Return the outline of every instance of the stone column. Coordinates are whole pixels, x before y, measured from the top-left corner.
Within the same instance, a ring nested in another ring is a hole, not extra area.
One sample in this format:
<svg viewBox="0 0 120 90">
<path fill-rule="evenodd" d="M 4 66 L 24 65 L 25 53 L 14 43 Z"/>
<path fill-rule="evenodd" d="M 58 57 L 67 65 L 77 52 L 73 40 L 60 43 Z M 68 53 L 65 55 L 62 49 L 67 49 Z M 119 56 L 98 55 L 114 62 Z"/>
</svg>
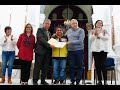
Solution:
<svg viewBox="0 0 120 90">
<path fill-rule="evenodd" d="M 111 19 L 112 17 L 112 31 L 111 29 L 112 37 L 112 49 L 115 44 L 115 38 L 114 25 L 114 17 L 112 15 Z"/>
<path fill-rule="evenodd" d="M 91 80 L 91 73 L 92 61 L 92 52 L 91 54 L 90 49 L 91 45 L 90 47 L 90 41 L 89 36 L 91 31 L 93 27 L 92 23 L 88 23 L 87 22 L 86 27 L 88 31 L 88 69 L 87 76 L 87 80 Z"/>
</svg>

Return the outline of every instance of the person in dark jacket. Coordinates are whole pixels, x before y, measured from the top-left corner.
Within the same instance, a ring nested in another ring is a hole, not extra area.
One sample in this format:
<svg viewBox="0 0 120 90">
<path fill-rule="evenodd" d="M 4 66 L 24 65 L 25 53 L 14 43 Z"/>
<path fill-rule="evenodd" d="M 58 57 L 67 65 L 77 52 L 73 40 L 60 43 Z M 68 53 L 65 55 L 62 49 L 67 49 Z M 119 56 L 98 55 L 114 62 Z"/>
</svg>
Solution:
<svg viewBox="0 0 120 90">
<path fill-rule="evenodd" d="M 35 61 L 33 73 L 33 85 L 38 85 L 38 83 L 37 83 L 39 78 L 40 68 L 41 70 L 41 84 L 46 85 L 50 85 L 45 81 L 47 74 L 47 70 L 48 68 L 51 55 L 51 48 L 54 48 L 54 46 L 49 44 L 48 41 L 51 37 L 51 35 L 48 29 L 49 29 L 51 22 L 49 19 L 45 19 L 43 23 L 43 28 L 38 28 L 37 34 L 36 35 L 37 39 L 35 47 Z"/>
</svg>

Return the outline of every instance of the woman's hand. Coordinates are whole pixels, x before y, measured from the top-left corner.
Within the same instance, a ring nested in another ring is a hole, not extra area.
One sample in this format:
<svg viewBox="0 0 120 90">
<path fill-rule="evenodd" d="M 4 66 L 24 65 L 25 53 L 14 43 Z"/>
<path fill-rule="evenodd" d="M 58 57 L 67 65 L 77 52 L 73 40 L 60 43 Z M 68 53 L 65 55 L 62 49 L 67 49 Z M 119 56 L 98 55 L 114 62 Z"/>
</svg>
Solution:
<svg viewBox="0 0 120 90">
<path fill-rule="evenodd" d="M 4 36 L 5 38 L 4 43 L 8 42 L 7 41 L 7 38 L 8 37 Z"/>
</svg>

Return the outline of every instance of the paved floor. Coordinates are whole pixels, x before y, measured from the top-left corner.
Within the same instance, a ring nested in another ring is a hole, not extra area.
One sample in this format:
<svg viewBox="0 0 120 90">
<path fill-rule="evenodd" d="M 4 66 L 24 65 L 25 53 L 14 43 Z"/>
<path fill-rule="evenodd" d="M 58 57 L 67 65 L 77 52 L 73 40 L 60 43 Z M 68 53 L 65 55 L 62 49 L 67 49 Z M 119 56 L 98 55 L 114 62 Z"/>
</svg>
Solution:
<svg viewBox="0 0 120 90">
<path fill-rule="evenodd" d="M 5 82 L 6 83 L 1 84 L 0 82 L 0 85 L 20 85 L 20 79 L 12 79 L 12 84 L 8 84 L 7 82 L 7 78 Z M 86 85 L 95 85 L 93 81 L 89 80 L 87 80 L 85 81 Z M 66 80 L 66 84 L 63 85 L 70 85 L 70 80 Z M 112 84 L 111 84 L 110 80 L 109 82 L 108 80 L 108 85 L 116 85 L 115 84 L 114 80 Z M 33 85 L 32 82 L 31 78 L 28 82 L 29 85 Z M 52 84 L 51 84 L 51 80 L 47 80 L 49 79 L 45 80 L 51 85 L 54 85 Z M 120 85 L 120 84 L 117 80 L 117 85 Z M 40 84 L 40 79 L 38 82 L 39 86 Z M 81 83 L 83 82 L 80 82 L 80 85 L 83 85 L 85 85 Z M 56 84 L 59 85 L 61 84 Z"/>
</svg>

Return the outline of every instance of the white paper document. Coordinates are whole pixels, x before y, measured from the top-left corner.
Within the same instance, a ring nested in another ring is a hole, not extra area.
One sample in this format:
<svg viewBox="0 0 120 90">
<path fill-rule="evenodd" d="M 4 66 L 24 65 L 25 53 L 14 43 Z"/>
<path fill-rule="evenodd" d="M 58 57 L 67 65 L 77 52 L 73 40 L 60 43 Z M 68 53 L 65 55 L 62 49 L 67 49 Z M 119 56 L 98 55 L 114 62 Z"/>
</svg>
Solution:
<svg viewBox="0 0 120 90">
<path fill-rule="evenodd" d="M 63 48 L 66 44 L 66 42 L 58 42 L 56 39 L 52 38 L 47 42 L 52 45 L 53 45 L 58 48 Z"/>
<path fill-rule="evenodd" d="M 63 48 L 66 44 L 66 42 L 59 42 L 54 46 L 58 48 Z"/>
</svg>

